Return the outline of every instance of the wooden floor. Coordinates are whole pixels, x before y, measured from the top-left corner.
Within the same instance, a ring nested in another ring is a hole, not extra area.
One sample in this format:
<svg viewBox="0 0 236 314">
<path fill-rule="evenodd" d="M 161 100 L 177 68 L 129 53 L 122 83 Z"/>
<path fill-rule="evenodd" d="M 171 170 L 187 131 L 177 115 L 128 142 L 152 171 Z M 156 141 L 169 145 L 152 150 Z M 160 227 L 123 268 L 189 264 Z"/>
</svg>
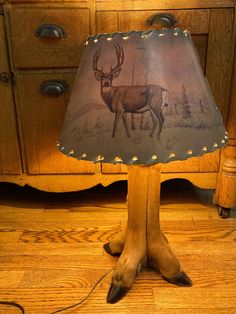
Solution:
<svg viewBox="0 0 236 314">
<path fill-rule="evenodd" d="M 125 203 L 126 191 L 126 182 L 119 182 L 105 189 L 101 187 L 82 192 L 62 194 L 50 194 L 38 191 L 28 187 L 22 188 L 8 184 L 0 184 L 0 300 L 16 301 L 24 306 L 27 314 L 48 314 L 60 308 L 76 303 L 86 295 L 102 274 L 115 266 L 116 259 L 103 252 L 103 244 L 110 240 L 119 230 L 125 227 L 127 216 Z M 236 314 L 236 211 L 232 211 L 230 219 L 223 220 L 219 218 L 215 207 L 210 203 L 212 195 L 211 191 L 202 191 L 194 189 L 190 184 L 184 181 L 177 180 L 162 185 L 161 211 L 162 227 L 183 268 L 193 280 L 194 285 L 190 288 L 181 288 L 167 283 L 152 269 L 144 269 L 136 279 L 132 288 L 126 297 L 117 304 L 111 305 L 106 303 L 106 297 L 111 279 L 111 273 L 98 285 L 88 300 L 80 308 L 62 313 L 103 314 L 137 314 L 141 313 L 150 314 L 154 313 L 163 314 Z M 15 309 L 0 305 L 0 314 L 20 313 Z"/>
</svg>

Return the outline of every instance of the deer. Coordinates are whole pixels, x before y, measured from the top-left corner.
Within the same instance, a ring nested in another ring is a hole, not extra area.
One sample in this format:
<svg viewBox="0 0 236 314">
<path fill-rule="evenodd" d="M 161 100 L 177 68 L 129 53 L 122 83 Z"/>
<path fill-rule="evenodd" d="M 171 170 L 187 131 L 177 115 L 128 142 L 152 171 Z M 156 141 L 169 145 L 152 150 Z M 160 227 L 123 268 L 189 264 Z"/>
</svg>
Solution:
<svg viewBox="0 0 236 314">
<path fill-rule="evenodd" d="M 111 66 L 110 72 L 104 72 L 102 67 L 100 70 L 98 67 L 98 63 L 101 53 L 101 49 L 97 49 L 93 57 L 93 65 L 94 75 L 97 81 L 100 81 L 100 93 L 103 100 L 111 112 L 115 113 L 115 117 L 113 127 L 112 137 L 115 137 L 116 131 L 120 120 L 122 119 L 125 129 L 127 137 L 130 137 L 130 134 L 127 121 L 127 113 L 136 114 L 141 114 L 145 112 L 150 112 L 153 124 L 150 136 L 152 137 L 158 124 L 159 128 L 157 135 L 159 138 L 164 122 L 164 116 L 162 112 L 162 108 L 168 105 L 168 91 L 164 88 L 158 85 L 142 85 L 120 86 L 113 86 L 113 80 L 120 75 L 122 66 L 124 62 L 124 52 L 123 47 L 118 44 L 114 45 L 116 53 L 117 64 L 113 67 Z"/>
</svg>

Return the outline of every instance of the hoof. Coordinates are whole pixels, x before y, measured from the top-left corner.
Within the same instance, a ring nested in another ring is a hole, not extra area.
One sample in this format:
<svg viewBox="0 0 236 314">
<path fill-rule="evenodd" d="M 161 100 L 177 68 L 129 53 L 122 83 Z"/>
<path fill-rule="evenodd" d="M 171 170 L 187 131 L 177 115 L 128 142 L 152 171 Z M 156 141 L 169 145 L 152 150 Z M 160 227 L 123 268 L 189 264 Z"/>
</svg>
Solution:
<svg viewBox="0 0 236 314">
<path fill-rule="evenodd" d="M 113 304 L 117 302 L 123 298 L 126 294 L 128 292 L 129 288 L 125 287 L 123 287 L 119 284 L 116 284 L 112 283 L 109 290 L 107 297 L 107 303 Z"/>
<path fill-rule="evenodd" d="M 191 286 L 193 285 L 192 281 L 185 272 L 181 271 L 183 272 L 181 272 L 177 275 L 175 277 L 169 278 L 164 277 L 167 281 L 173 284 L 180 286 L 186 287 Z"/>
<path fill-rule="evenodd" d="M 103 247 L 106 252 L 107 253 L 112 256 L 117 257 L 118 257 L 122 254 L 120 253 L 112 253 L 111 249 L 110 248 L 109 242 L 105 244 L 104 245 Z"/>
</svg>

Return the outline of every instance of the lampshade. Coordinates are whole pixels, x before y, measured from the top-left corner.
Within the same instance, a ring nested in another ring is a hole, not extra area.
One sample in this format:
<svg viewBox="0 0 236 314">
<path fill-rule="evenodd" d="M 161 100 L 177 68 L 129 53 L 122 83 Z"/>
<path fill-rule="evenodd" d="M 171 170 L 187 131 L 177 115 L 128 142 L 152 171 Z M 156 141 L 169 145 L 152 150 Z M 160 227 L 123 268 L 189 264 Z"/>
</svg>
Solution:
<svg viewBox="0 0 236 314">
<path fill-rule="evenodd" d="M 136 164 L 150 165 L 156 163 L 165 163 L 175 160 L 184 160 L 190 157 L 199 156 L 225 146 L 228 137 L 222 122 L 222 118 L 213 98 L 207 81 L 202 71 L 197 53 L 193 45 L 189 32 L 180 28 L 172 29 L 150 30 L 144 32 L 138 31 L 123 33 L 102 34 L 95 36 L 90 36 L 87 40 L 75 81 L 60 138 L 57 144 L 59 150 L 67 155 L 75 158 L 97 162 Z"/>
</svg>

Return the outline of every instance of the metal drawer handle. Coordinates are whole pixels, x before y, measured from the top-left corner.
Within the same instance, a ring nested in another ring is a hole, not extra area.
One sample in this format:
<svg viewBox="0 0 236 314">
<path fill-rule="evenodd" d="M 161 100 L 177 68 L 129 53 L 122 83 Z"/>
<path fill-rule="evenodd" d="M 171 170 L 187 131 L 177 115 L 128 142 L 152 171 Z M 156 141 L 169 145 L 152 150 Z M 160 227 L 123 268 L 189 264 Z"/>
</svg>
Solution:
<svg viewBox="0 0 236 314">
<path fill-rule="evenodd" d="M 173 14 L 167 13 L 156 13 L 148 18 L 146 22 L 146 25 L 150 26 L 157 25 L 161 25 L 165 27 L 174 27 L 178 24 L 178 20 L 177 19 Z"/>
<path fill-rule="evenodd" d="M 54 24 L 43 24 L 39 26 L 35 33 L 36 38 L 37 37 L 45 38 L 65 38 L 66 36 L 66 34 L 64 30 L 61 26 Z"/>
<path fill-rule="evenodd" d="M 6 84 L 9 84 L 11 79 L 11 77 L 9 73 L 5 72 L 1 72 L 0 75 L 0 81 L 1 81 Z"/>
<path fill-rule="evenodd" d="M 42 83 L 39 90 L 41 94 L 46 95 L 53 96 L 57 96 L 61 95 L 69 90 L 69 86 L 67 82 L 62 80 L 50 80 L 42 82 Z"/>
</svg>

